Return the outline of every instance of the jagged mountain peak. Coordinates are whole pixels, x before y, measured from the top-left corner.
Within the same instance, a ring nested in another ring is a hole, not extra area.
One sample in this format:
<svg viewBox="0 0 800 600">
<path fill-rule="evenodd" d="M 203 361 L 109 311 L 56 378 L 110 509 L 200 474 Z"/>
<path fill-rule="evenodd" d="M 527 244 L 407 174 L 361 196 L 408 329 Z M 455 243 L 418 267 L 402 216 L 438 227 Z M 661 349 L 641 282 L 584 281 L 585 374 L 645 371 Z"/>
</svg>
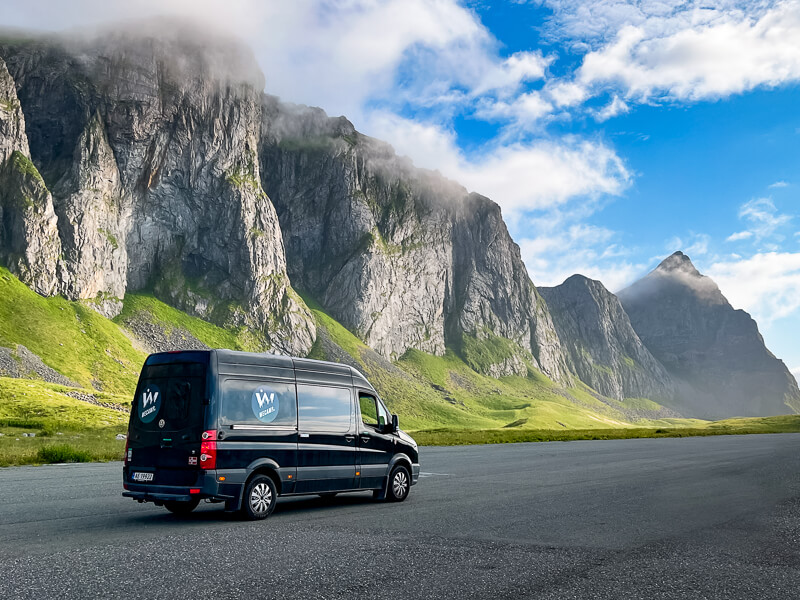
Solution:
<svg viewBox="0 0 800 600">
<path fill-rule="evenodd" d="M 698 299 L 708 304 L 717 305 L 730 305 L 715 282 L 709 277 L 702 274 L 694 265 L 689 257 L 681 251 L 677 251 L 665 259 L 653 270 L 643 278 L 617 293 L 623 302 L 635 302 L 638 296 L 649 297 L 656 293 L 677 299 L 686 296 Z"/>
<path fill-rule="evenodd" d="M 695 267 L 689 256 L 680 251 L 676 251 L 665 259 L 656 267 L 655 271 L 661 273 L 670 273 L 679 272 L 689 276 L 704 277 Z"/>
<path fill-rule="evenodd" d="M 749 416 L 786 413 L 800 408 L 800 391 L 783 363 L 766 348 L 755 321 L 745 311 L 733 309 L 714 281 L 697 270 L 685 254 L 677 252 L 666 259 L 645 277 L 617 293 L 637 334 L 648 349 L 674 377 L 688 384 L 680 392 L 685 413 L 705 417 Z"/>
</svg>

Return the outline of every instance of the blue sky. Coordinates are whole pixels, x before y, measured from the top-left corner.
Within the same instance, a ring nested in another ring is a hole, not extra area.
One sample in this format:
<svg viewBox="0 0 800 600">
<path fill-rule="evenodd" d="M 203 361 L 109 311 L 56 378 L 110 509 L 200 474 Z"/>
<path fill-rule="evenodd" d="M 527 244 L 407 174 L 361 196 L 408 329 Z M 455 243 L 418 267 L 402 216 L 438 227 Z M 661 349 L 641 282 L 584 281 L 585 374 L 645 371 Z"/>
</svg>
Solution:
<svg viewBox="0 0 800 600">
<path fill-rule="evenodd" d="M 754 314 L 771 350 L 800 374 L 800 110 L 800 3 L 796 0 L 759 1 L 601 0 L 299 0 L 293 2 L 230 0 L 223 6 L 215 0 L 133 0 L 112 8 L 99 0 L 54 1 L 32 0 L 3 7 L 2 24 L 51 29 L 91 26 L 105 21 L 176 13 L 234 33 L 251 45 L 266 75 L 267 90 L 289 101 L 321 106 L 331 114 L 348 116 L 362 132 L 387 140 L 422 167 L 435 169 L 499 203 L 536 285 L 555 285 L 576 271 L 601 280 L 613 291 L 624 287 L 678 248 L 689 254 L 699 269 L 714 278 L 734 306 Z"/>
</svg>

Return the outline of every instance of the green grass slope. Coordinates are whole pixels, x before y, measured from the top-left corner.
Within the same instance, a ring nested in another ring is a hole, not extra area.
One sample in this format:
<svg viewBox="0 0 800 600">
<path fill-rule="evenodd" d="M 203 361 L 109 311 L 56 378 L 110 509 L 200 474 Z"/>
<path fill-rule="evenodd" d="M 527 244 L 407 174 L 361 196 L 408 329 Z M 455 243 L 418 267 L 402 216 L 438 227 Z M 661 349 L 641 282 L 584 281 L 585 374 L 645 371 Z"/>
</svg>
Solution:
<svg viewBox="0 0 800 600">
<path fill-rule="evenodd" d="M 122 313 L 111 322 L 83 303 L 42 297 L 30 290 L 6 269 L 0 267 L 0 346 L 12 348 L 22 344 L 41 358 L 43 362 L 81 386 L 72 388 L 35 379 L 0 378 L 0 465 L 118 458 L 124 444 L 114 437 L 125 430 L 130 401 L 143 360 L 148 339 L 134 337 L 146 332 L 163 341 L 193 338 L 212 348 L 262 351 L 257 338 L 244 329 L 226 329 L 188 315 L 145 293 L 126 296 Z M 662 407 L 648 399 L 627 399 L 621 402 L 602 397 L 583 384 L 564 389 L 533 369 L 527 377 L 492 378 L 479 373 L 468 364 L 495 358 L 483 346 L 436 356 L 411 349 L 394 364 L 383 358 L 331 317 L 312 298 L 304 297 L 316 320 L 319 335 L 309 357 L 348 363 L 362 371 L 373 383 L 392 411 L 399 414 L 403 428 L 417 433 L 420 442 L 448 444 L 683 435 L 800 431 L 800 416 L 726 420 L 712 423 L 693 419 L 656 418 Z"/>
<path fill-rule="evenodd" d="M 167 338 L 173 330 L 186 331 L 206 345 L 211 348 L 223 348 L 235 350 L 254 351 L 263 351 L 256 338 L 244 327 L 233 329 L 226 329 L 185 313 L 168 305 L 151 295 L 143 294 L 127 294 L 124 300 L 123 308 L 120 314 L 114 318 L 114 322 L 123 326 L 137 319 L 143 319 L 150 324 L 159 327 Z"/>
<path fill-rule="evenodd" d="M 45 298 L 32 291 L 6 269 L 0 266 L 0 346 L 14 348 L 18 344 L 25 346 L 46 364 L 87 389 L 94 388 L 113 393 L 132 393 L 145 357 L 144 353 L 134 348 L 130 340 L 119 327 L 89 307 L 79 302 L 71 302 L 59 297 Z"/>
</svg>

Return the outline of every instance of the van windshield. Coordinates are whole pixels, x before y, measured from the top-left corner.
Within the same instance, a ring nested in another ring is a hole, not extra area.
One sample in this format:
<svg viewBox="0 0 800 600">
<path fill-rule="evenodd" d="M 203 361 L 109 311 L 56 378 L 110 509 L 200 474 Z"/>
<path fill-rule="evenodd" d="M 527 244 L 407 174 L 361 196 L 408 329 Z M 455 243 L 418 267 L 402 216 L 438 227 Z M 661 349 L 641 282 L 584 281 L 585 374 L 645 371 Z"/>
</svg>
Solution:
<svg viewBox="0 0 800 600">
<path fill-rule="evenodd" d="M 174 431 L 203 425 L 203 399 L 205 394 L 206 376 L 206 365 L 197 363 L 167 363 L 169 364 L 146 365 L 143 369 L 132 408 L 131 427 L 139 430 L 150 431 Z"/>
</svg>

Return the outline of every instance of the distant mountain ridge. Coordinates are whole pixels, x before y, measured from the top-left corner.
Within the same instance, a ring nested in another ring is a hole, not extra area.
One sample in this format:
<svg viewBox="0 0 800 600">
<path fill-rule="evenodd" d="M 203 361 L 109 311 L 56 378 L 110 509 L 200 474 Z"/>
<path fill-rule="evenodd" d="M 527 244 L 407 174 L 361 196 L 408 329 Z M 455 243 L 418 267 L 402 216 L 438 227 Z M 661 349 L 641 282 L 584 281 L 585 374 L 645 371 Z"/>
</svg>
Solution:
<svg viewBox="0 0 800 600">
<path fill-rule="evenodd" d="M 202 38 L 179 27 L 159 37 L 127 31 L 103 34 L 91 39 L 30 37 L 0 41 L 0 262 L 38 294 L 81 300 L 108 318 L 119 314 L 128 293 L 147 292 L 170 305 L 234 332 L 248 348 L 304 355 L 320 349 L 317 321 L 296 288 L 370 347 L 386 366 L 418 350 L 441 357 L 455 351 L 474 371 L 491 376 L 546 377 L 565 390 L 590 385 L 600 402 L 618 403 L 628 398 L 649 398 L 686 416 L 767 414 L 800 410 L 800 397 L 752 325 L 730 308 L 715 285 L 694 274 L 686 275 L 707 298 L 675 292 L 682 309 L 660 305 L 665 272 L 678 273 L 682 254 L 615 297 L 599 283 L 576 275 L 557 288 L 535 288 L 495 202 L 397 156 L 388 144 L 360 134 L 345 117 L 330 118 L 320 109 L 287 104 L 262 92 L 264 81 L 249 50 L 227 41 Z M 749 371 L 745 360 L 736 376 L 725 370 L 726 344 L 745 344 L 761 371 Z M 752 395 L 752 402 L 726 385 L 708 385 L 706 377 L 729 379 Z M 701 361 L 705 337 L 719 334 L 720 343 Z"/>
<path fill-rule="evenodd" d="M 714 282 L 697 271 L 688 256 L 679 251 L 668 257 L 648 275 L 618 293 L 620 299 L 636 332 L 650 351 L 678 381 L 685 382 L 677 397 L 677 401 L 683 412 L 703 417 L 774 415 L 800 411 L 800 392 L 796 381 L 784 363 L 775 357 L 765 346 L 756 323 L 746 311 L 733 309 Z"/>
</svg>

